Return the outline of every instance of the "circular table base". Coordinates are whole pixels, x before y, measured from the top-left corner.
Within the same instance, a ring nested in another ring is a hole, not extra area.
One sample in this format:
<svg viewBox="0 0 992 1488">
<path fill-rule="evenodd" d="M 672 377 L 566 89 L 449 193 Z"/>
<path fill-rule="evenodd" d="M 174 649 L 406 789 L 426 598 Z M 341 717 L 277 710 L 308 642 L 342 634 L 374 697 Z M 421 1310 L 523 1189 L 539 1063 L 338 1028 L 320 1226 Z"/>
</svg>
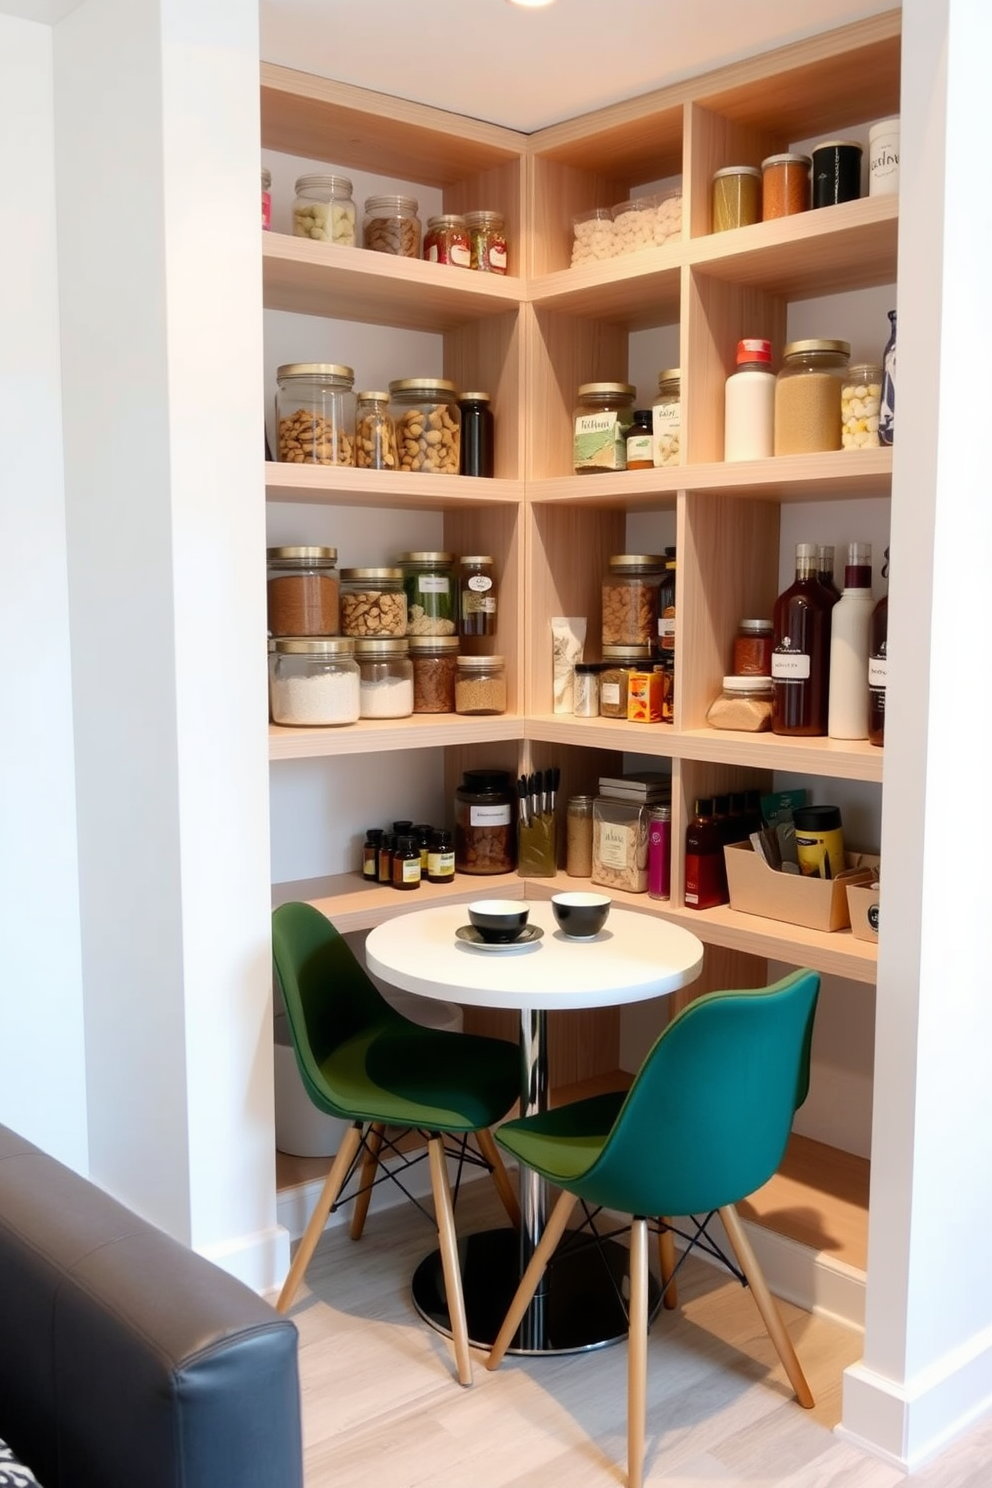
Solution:
<svg viewBox="0 0 992 1488">
<path fill-rule="evenodd" d="M 526 1317 L 508 1352 L 519 1354 L 570 1353 L 602 1347 L 626 1339 L 629 1253 L 625 1246 L 606 1239 L 597 1246 L 582 1236 L 577 1249 L 575 1232 L 568 1232 L 542 1280 L 543 1302 Z M 472 1234 L 459 1241 L 458 1247 L 470 1342 L 480 1347 L 489 1348 L 497 1336 L 520 1277 L 520 1240 L 517 1231 L 508 1228 Z M 412 1282 L 413 1300 L 418 1312 L 432 1327 L 451 1335 L 439 1250 L 434 1250 L 419 1264 Z M 652 1276 L 649 1280 L 649 1316 L 653 1316 L 661 1302 L 660 1288 Z"/>
</svg>

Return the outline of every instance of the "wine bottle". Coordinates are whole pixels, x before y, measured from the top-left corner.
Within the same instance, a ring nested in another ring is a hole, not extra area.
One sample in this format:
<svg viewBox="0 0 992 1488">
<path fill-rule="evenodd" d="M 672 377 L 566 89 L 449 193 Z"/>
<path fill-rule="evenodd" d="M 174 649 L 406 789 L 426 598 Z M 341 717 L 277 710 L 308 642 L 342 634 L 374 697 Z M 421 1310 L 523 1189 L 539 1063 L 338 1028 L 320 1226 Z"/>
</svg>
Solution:
<svg viewBox="0 0 992 1488">
<path fill-rule="evenodd" d="M 796 577 L 794 583 L 778 597 L 774 612 L 774 646 L 772 658 L 773 700 L 772 729 L 777 734 L 795 736 L 818 736 L 827 734 L 832 598 L 817 577 L 817 549 L 815 544 L 801 543 L 796 546 Z"/>
</svg>

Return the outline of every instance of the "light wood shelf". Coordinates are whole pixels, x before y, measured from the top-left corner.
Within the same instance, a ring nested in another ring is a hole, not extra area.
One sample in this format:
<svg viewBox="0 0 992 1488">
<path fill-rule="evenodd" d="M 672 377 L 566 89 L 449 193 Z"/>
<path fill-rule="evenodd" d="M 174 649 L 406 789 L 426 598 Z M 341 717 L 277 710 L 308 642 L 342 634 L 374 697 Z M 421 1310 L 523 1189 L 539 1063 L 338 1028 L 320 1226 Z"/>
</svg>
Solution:
<svg viewBox="0 0 992 1488">
<path fill-rule="evenodd" d="M 449 903 L 468 903 L 483 897 L 525 899 L 527 884 L 516 873 L 478 877 L 457 873 L 451 884 L 440 885 L 423 882 L 418 889 L 404 893 L 385 885 L 367 883 L 355 872 L 280 883 L 273 886 L 272 902 L 274 908 L 286 902 L 299 901 L 310 903 L 328 917 L 341 933 L 370 929 L 399 913 Z"/>
<path fill-rule="evenodd" d="M 497 505 L 520 506 L 524 498 L 524 483 L 514 480 L 416 474 L 403 471 L 377 471 L 345 466 L 322 466 L 267 462 L 265 468 L 266 495 L 269 501 L 308 504 L 429 510 L 468 509 Z"/>
<path fill-rule="evenodd" d="M 524 730 L 523 719 L 511 714 L 487 716 L 419 714 L 404 718 L 360 721 L 343 727 L 313 728 L 287 727 L 269 724 L 269 760 L 304 759 L 438 748 L 522 739 Z"/>
</svg>

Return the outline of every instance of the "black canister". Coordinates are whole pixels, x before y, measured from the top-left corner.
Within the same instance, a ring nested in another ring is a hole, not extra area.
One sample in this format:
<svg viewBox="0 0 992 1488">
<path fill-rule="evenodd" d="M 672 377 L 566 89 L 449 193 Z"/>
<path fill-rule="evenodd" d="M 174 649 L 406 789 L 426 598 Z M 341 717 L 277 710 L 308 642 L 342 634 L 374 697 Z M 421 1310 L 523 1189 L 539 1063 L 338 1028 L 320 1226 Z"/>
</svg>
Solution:
<svg viewBox="0 0 992 1488">
<path fill-rule="evenodd" d="M 491 399 L 489 393 L 473 391 L 462 394 L 458 400 L 461 418 L 460 475 L 492 478 L 494 474 L 494 419 L 491 407 Z"/>
<path fill-rule="evenodd" d="M 516 836 L 514 822 L 514 796 L 509 773 L 501 770 L 466 770 L 455 794 L 455 867 L 458 872 L 475 875 L 492 875 L 512 872 L 516 865 Z"/>
<path fill-rule="evenodd" d="M 836 140 L 819 143 L 812 152 L 812 206 L 818 208 L 859 199 L 861 192 L 861 176 L 862 146 L 856 141 Z"/>
</svg>

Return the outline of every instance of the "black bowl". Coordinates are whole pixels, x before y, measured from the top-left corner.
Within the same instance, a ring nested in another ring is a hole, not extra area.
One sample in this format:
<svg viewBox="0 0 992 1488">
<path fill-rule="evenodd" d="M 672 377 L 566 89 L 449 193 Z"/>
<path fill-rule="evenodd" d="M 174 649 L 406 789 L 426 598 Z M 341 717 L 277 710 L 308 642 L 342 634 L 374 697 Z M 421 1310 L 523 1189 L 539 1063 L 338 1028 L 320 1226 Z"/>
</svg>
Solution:
<svg viewBox="0 0 992 1488">
<path fill-rule="evenodd" d="M 612 901 L 607 896 L 589 892 L 575 891 L 559 893 L 553 896 L 552 905 L 554 916 L 563 934 L 569 938 L 592 939 L 605 925 Z"/>
<path fill-rule="evenodd" d="M 529 915 L 529 905 L 517 900 L 486 900 L 474 902 L 468 906 L 469 921 L 487 943 L 508 943 L 517 939 L 526 926 Z"/>
</svg>

